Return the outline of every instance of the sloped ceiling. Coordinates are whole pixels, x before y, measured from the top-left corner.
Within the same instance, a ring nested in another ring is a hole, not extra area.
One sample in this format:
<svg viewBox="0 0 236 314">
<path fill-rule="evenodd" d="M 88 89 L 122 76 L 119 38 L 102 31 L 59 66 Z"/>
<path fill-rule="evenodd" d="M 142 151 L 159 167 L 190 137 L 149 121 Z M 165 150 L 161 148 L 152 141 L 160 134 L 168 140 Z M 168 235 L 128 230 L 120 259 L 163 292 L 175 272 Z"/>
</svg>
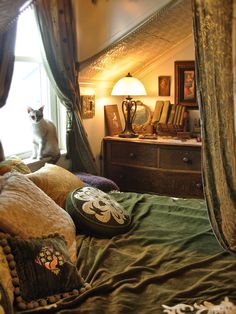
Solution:
<svg viewBox="0 0 236 314">
<path fill-rule="evenodd" d="M 191 0 L 171 0 L 168 4 L 162 7 L 155 12 L 148 18 L 121 38 L 98 54 L 85 61 L 80 64 L 80 68 L 79 81 L 115 81 L 130 72 L 134 75 L 142 71 L 146 67 L 157 60 L 176 46 L 192 35 L 192 23 Z M 24 5 L 29 4 L 33 0 L 0 0 L 0 32 L 8 28 L 14 19 L 19 13 L 19 9 Z"/>
<path fill-rule="evenodd" d="M 192 35 L 192 21 L 191 0 L 176 0 L 170 2 L 164 7 L 160 9 L 145 21 L 132 30 L 125 36 L 111 45 L 95 56 L 80 64 L 80 72 L 79 79 L 81 82 L 86 81 L 115 81 L 131 72 L 133 75 L 157 60 L 159 58 Z"/>
</svg>

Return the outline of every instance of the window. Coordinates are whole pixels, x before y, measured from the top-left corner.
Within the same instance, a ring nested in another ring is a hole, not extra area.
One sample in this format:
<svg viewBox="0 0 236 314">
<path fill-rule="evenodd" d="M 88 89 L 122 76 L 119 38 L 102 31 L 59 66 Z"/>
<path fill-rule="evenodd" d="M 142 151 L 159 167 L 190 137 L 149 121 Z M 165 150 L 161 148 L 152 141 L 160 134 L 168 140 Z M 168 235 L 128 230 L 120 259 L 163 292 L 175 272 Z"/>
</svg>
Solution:
<svg viewBox="0 0 236 314">
<path fill-rule="evenodd" d="M 62 134 L 65 136 L 66 131 L 61 129 L 60 122 L 64 120 L 65 114 L 65 108 L 61 105 L 57 106 L 59 111 L 55 110 L 57 99 L 51 87 L 42 63 L 40 52 L 40 36 L 39 36 L 33 10 L 27 9 L 19 18 L 17 28 L 17 33 L 15 51 L 15 63 L 12 81 L 6 105 L 0 109 L 0 137 L 3 144 L 4 150 L 6 156 L 13 155 L 19 155 L 29 157 L 32 149 L 32 134 L 31 127 L 27 112 L 27 107 L 29 106 L 36 109 L 44 105 L 44 117 L 53 121 L 57 128 L 60 146 L 61 148 L 65 148 L 65 139 Z"/>
</svg>

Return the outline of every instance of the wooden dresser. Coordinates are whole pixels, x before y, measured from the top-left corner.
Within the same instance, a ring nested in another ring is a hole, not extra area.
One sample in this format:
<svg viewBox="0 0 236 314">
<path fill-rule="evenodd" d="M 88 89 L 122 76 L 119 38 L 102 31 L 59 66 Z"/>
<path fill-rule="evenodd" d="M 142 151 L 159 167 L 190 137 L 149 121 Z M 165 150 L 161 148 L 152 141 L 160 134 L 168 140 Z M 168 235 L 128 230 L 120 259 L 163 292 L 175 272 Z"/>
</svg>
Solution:
<svg viewBox="0 0 236 314">
<path fill-rule="evenodd" d="M 103 141 L 103 149 L 104 159 L 103 170 L 104 176 L 111 179 L 116 182 L 122 191 L 148 192 L 179 197 L 191 197 L 202 198 L 203 194 L 201 174 L 201 143 L 197 143 L 195 139 L 184 142 L 177 140 L 158 138 L 158 140 L 127 139 L 116 137 L 105 137 Z"/>
</svg>

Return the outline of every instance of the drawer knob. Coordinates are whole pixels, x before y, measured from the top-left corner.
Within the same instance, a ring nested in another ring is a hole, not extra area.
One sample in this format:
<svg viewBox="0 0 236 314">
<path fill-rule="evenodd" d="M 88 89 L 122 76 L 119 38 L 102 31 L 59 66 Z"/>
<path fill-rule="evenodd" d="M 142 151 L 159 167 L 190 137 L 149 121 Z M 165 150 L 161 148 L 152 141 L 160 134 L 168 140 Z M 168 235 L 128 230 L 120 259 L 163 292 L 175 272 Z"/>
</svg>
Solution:
<svg viewBox="0 0 236 314">
<path fill-rule="evenodd" d="M 202 183 L 197 183 L 196 186 L 198 189 L 202 189 Z"/>
<path fill-rule="evenodd" d="M 129 155 L 130 158 L 135 158 L 135 154 L 131 152 Z"/>
<path fill-rule="evenodd" d="M 124 174 L 120 173 L 122 174 L 119 174 L 119 179 L 122 180 L 124 179 Z"/>
<path fill-rule="evenodd" d="M 187 157 L 183 157 L 183 159 L 182 159 L 184 163 L 188 163 L 191 162 L 191 159 Z"/>
</svg>

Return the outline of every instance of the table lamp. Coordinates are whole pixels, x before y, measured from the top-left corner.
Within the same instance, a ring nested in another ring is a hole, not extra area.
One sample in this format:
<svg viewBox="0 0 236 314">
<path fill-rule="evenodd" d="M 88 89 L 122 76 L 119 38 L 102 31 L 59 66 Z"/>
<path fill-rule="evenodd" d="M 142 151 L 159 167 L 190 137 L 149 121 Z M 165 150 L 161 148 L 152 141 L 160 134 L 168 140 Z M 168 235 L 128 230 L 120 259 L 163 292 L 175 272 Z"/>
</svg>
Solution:
<svg viewBox="0 0 236 314">
<path fill-rule="evenodd" d="M 125 99 L 122 103 L 122 110 L 124 117 L 125 121 L 125 125 L 124 129 L 120 135 L 119 133 L 119 137 L 130 138 L 136 137 L 138 136 L 134 131 L 132 125 L 135 115 L 137 107 L 137 105 L 136 101 L 132 100 L 132 96 L 137 96 L 146 95 L 146 91 L 143 85 L 138 79 L 133 77 L 129 72 L 128 75 L 124 77 L 117 81 L 112 90 L 112 91 L 111 95 L 116 96 L 126 96 L 126 101 Z"/>
</svg>

